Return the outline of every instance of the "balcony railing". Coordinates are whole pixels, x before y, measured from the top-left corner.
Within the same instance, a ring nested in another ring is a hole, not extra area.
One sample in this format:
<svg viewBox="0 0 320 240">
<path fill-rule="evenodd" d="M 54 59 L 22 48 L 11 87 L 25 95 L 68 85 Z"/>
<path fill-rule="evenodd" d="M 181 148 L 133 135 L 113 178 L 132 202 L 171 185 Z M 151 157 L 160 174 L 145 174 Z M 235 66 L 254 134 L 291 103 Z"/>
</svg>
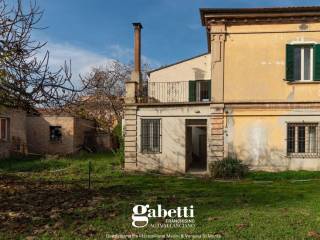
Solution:
<svg viewBox="0 0 320 240">
<path fill-rule="evenodd" d="M 211 95 L 211 81 L 207 80 L 199 80 L 195 81 L 187 81 L 165 82 L 148 82 L 147 88 L 143 96 L 140 98 L 140 102 L 145 103 L 165 103 L 188 102 L 206 102 L 210 101 Z"/>
</svg>

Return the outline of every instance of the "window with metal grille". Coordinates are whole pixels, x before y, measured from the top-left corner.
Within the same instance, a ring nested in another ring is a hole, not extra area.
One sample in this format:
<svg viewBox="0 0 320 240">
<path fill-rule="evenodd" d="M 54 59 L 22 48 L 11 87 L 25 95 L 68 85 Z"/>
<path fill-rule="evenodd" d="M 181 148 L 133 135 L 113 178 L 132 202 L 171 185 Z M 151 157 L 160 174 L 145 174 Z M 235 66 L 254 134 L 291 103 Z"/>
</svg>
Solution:
<svg viewBox="0 0 320 240">
<path fill-rule="evenodd" d="M 318 153 L 318 124 L 314 123 L 288 123 L 287 128 L 287 154 L 290 155 L 317 155 Z"/>
<path fill-rule="evenodd" d="M 161 123 L 160 119 L 142 119 L 141 122 L 141 152 L 144 153 L 157 153 L 161 152 Z"/>
</svg>

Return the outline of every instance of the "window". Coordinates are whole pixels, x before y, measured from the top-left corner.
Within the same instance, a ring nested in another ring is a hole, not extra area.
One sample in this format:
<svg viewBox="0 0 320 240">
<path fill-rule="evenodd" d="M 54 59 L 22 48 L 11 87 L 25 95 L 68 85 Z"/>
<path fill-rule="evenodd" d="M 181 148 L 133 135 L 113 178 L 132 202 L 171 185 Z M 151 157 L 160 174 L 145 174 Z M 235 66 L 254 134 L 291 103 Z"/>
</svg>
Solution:
<svg viewBox="0 0 320 240">
<path fill-rule="evenodd" d="M 309 45 L 310 46 L 304 45 L 306 46 L 294 46 L 294 80 L 312 80 L 313 78 L 313 47 Z"/>
<path fill-rule="evenodd" d="M 51 126 L 49 127 L 50 133 L 50 141 L 54 142 L 58 142 L 62 140 L 62 135 L 61 126 Z"/>
<path fill-rule="evenodd" d="M 199 101 L 210 101 L 211 97 L 211 81 L 209 80 L 197 80 L 195 81 L 189 81 L 189 100 L 190 102 Z"/>
<path fill-rule="evenodd" d="M 287 126 L 287 151 L 288 155 L 303 154 L 309 154 L 314 155 L 318 153 L 317 143 L 318 133 L 318 128 L 317 124 L 313 123 L 289 123 Z"/>
<path fill-rule="evenodd" d="M 160 119 L 142 119 L 141 122 L 141 152 L 144 153 L 159 153 L 160 151 L 161 134 L 160 123 Z"/>
<path fill-rule="evenodd" d="M 0 140 L 4 140 L 4 141 L 8 140 L 8 126 L 9 128 L 8 124 L 9 126 L 8 122 L 9 122 L 7 118 L 0 118 Z"/>
<path fill-rule="evenodd" d="M 320 44 L 310 43 L 308 44 L 288 44 L 286 47 L 286 80 L 291 81 L 320 81 Z"/>
</svg>

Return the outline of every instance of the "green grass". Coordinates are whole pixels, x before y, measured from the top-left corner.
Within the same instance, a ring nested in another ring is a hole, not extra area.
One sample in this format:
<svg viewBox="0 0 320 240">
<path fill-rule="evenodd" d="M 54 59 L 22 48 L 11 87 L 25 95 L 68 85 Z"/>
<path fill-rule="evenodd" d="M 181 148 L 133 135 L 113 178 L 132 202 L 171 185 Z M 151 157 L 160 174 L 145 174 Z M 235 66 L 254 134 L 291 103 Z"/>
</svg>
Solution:
<svg viewBox="0 0 320 240">
<path fill-rule="evenodd" d="M 111 154 L 97 154 L 93 155 L 83 154 L 78 157 L 58 159 L 23 159 L 0 162 L 1 176 L 0 181 L 5 180 L 11 188 L 0 188 L 0 196 L 4 196 L 0 204 L 0 213 L 9 209 L 1 203 L 8 201 L 27 205 L 20 207 L 12 206 L 11 211 L 19 212 L 23 211 L 30 213 L 32 208 L 42 204 L 43 208 L 36 208 L 33 218 L 39 216 L 44 219 L 29 221 L 18 226 L 25 226 L 18 234 L 9 226 L 1 228 L 2 221 L 0 225 L 0 238 L 24 238 L 28 236 L 35 236 L 40 239 L 85 239 L 89 238 L 106 239 L 106 234 L 130 234 L 134 233 L 157 234 L 212 234 L 227 239 L 309 239 L 320 237 L 320 186 L 319 172 L 250 173 L 247 179 L 241 181 L 227 182 L 221 182 L 203 178 L 165 176 L 149 174 L 124 174 L 119 167 L 119 161 Z M 142 229 L 136 229 L 131 226 L 132 207 L 136 204 L 149 204 L 153 207 L 159 204 L 166 208 L 172 208 L 194 205 L 196 228 L 153 228 L 149 226 Z M 54 228 L 55 224 L 58 220 L 46 216 L 52 206 L 60 210 L 60 220 L 64 223 L 62 227 Z M 89 159 L 93 164 L 92 179 L 92 190 L 87 190 L 88 164 Z M 55 185 L 49 181 L 60 181 L 64 183 L 76 182 L 74 184 Z M 292 182 L 296 179 L 313 179 L 315 180 Z M 39 233 L 34 233 L 37 228 L 46 230 Z M 74 205 L 64 207 L 66 202 Z M 256 180 L 264 180 L 273 182 L 261 182 Z M 19 191 L 11 193 L 16 187 Z"/>
<path fill-rule="evenodd" d="M 303 180 L 316 179 L 320 179 L 320 172 L 318 171 L 285 171 L 281 172 L 250 172 L 247 177 L 248 179 L 255 180 L 269 181 L 288 180 Z"/>
</svg>

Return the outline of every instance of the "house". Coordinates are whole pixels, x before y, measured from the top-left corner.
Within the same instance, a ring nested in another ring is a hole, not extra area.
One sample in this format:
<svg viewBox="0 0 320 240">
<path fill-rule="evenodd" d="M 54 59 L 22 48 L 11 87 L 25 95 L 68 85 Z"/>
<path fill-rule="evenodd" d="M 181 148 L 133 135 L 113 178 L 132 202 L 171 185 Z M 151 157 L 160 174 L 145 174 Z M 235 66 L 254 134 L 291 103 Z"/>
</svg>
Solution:
<svg viewBox="0 0 320 240">
<path fill-rule="evenodd" d="M 110 142 L 103 136 L 97 135 L 95 130 L 96 130 L 95 122 L 87 119 L 76 117 L 66 113 L 62 113 L 39 111 L 27 114 L 24 110 L 17 109 L 0 106 L 0 159 L 17 155 L 36 154 L 55 154 L 64 155 L 76 153 L 83 147 L 93 150 L 97 150 L 101 144 L 102 148 Z"/>
<path fill-rule="evenodd" d="M 27 154 L 26 133 L 26 114 L 24 111 L 16 109 L 4 107 L 5 106 L 0 106 L 0 159 L 8 157 L 11 155 L 20 154 Z"/>
<path fill-rule="evenodd" d="M 28 149 L 30 153 L 43 154 L 55 154 L 64 155 L 76 153 L 83 147 L 94 149 L 96 147 L 95 134 L 95 122 L 87 119 L 76 117 L 68 113 L 63 112 L 59 113 L 47 111 L 39 111 L 40 114 L 34 115 L 29 115 L 27 118 L 27 137 Z"/>
<path fill-rule="evenodd" d="M 320 135 L 319 131 L 320 117 L 320 7 L 287 7 L 283 8 L 200 9 L 201 21 L 207 32 L 208 53 L 154 70 L 149 75 L 147 98 L 139 96 L 141 81 L 140 65 L 141 31 L 142 27 L 140 23 L 134 23 L 135 33 L 135 67 L 130 81 L 126 83 L 125 128 L 125 170 L 154 170 L 167 173 L 181 173 L 192 172 L 209 173 L 209 167 L 212 162 L 226 158 L 238 158 L 255 170 L 273 171 L 294 170 L 320 170 Z"/>
</svg>

